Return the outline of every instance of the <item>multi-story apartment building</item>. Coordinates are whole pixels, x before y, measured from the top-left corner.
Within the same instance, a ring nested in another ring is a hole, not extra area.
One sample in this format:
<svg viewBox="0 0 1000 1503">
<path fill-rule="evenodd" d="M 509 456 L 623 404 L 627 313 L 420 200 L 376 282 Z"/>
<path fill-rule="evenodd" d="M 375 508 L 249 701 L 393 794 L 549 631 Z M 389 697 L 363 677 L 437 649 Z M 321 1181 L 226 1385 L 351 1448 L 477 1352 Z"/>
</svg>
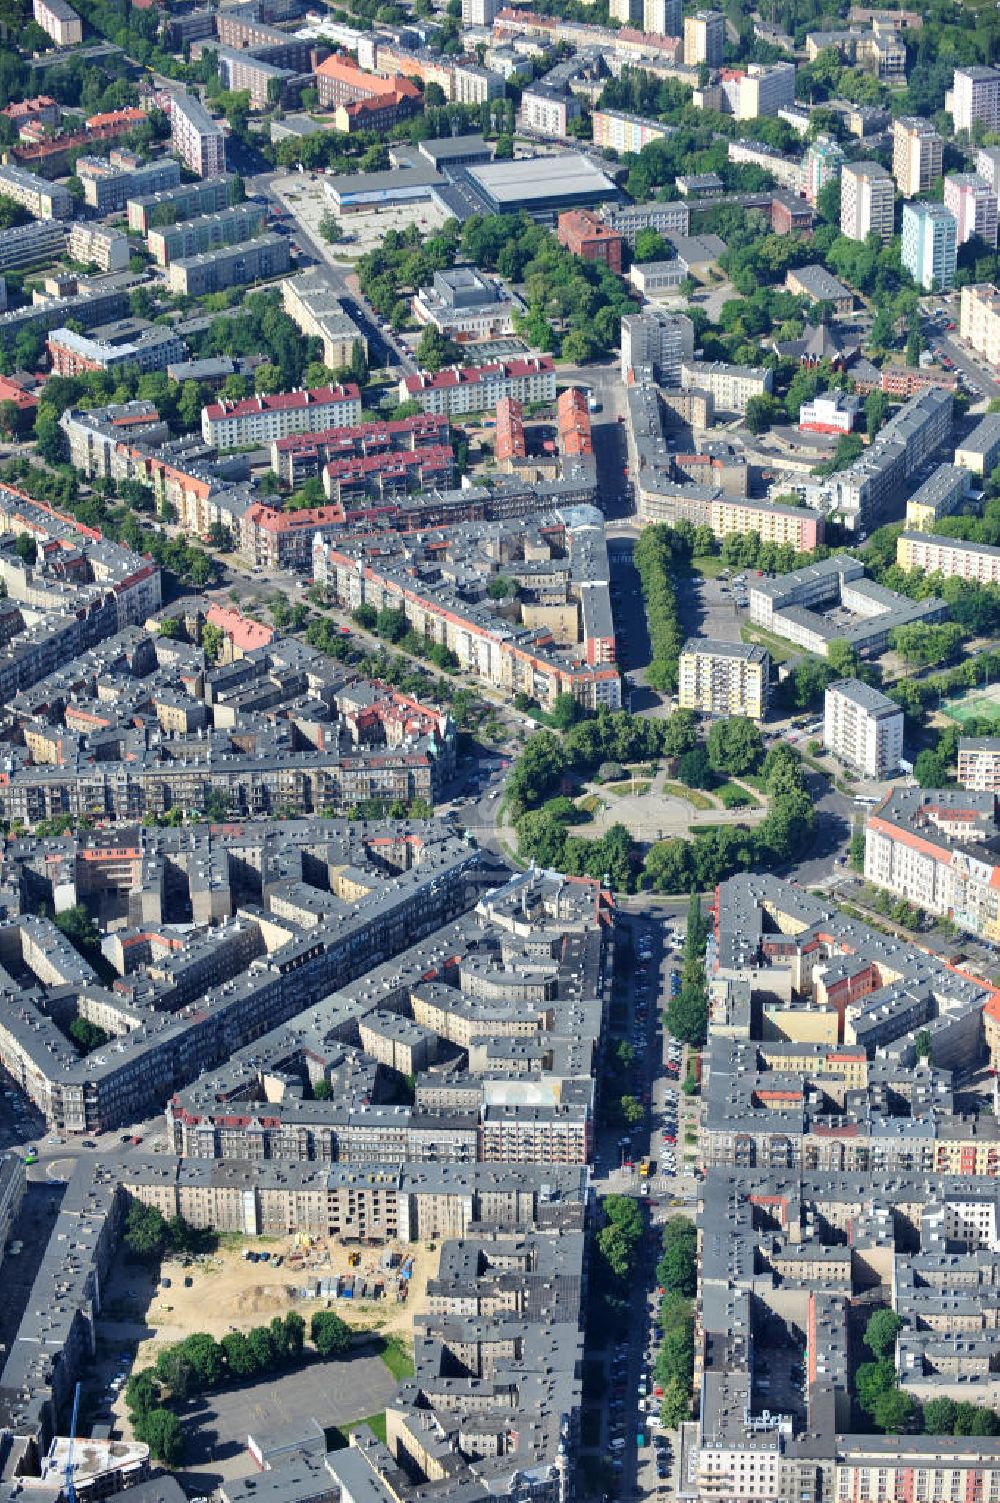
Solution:
<svg viewBox="0 0 1000 1503">
<path fill-rule="evenodd" d="M 835 757 L 859 776 L 873 780 L 885 779 L 898 769 L 903 747 L 903 710 L 879 690 L 856 679 L 845 679 L 829 685 L 825 691 L 824 745 Z"/>
<path fill-rule="evenodd" d="M 361 417 L 360 389 L 352 382 L 344 386 L 328 387 L 250 398 L 236 402 L 219 401 L 202 409 L 202 433 L 204 440 L 221 450 L 270 443 L 296 433 L 315 432 L 335 427 L 359 424 Z"/>
<path fill-rule="evenodd" d="M 767 116 L 776 116 L 780 110 L 794 104 L 796 71 L 794 64 L 789 61 L 763 65 L 750 64 L 744 72 L 738 72 L 731 81 L 724 72 L 722 86 L 724 97 L 730 104 L 731 111 L 737 119 L 751 119 Z"/>
<path fill-rule="evenodd" d="M 547 137 L 560 138 L 568 137 L 568 124 L 582 115 L 580 102 L 568 87 L 548 86 L 543 80 L 525 88 L 521 97 L 520 117 L 523 127 Z"/>
<path fill-rule="evenodd" d="M 147 250 L 158 266 L 164 267 L 181 258 L 194 256 L 219 247 L 242 243 L 252 239 L 264 229 L 267 214 L 266 205 L 249 202 L 235 205 L 218 213 L 200 216 L 180 223 L 150 230 L 147 239 Z"/>
<path fill-rule="evenodd" d="M 233 179 L 226 176 L 180 185 L 178 175 L 172 185 L 155 191 L 129 192 L 126 203 L 129 230 L 146 236 L 152 228 L 170 225 L 194 217 L 223 211 L 229 204 Z M 180 169 L 174 159 L 169 159 L 173 167 Z"/>
<path fill-rule="evenodd" d="M 402 611 L 413 630 L 430 642 L 439 642 L 454 653 L 463 669 L 506 693 L 527 692 L 548 708 L 565 691 L 589 708 L 620 705 L 621 695 L 607 582 L 607 552 L 602 528 L 571 511 L 567 524 L 552 518 L 555 531 L 541 534 L 537 523 L 503 527 L 504 574 L 539 579 L 533 556 L 546 566 L 548 605 L 538 608 L 529 600 L 520 609 L 518 621 L 510 621 L 483 603 L 470 602 L 447 583 L 436 563 L 426 567 L 396 539 L 387 538 L 375 557 L 364 534 L 315 541 L 313 576 L 341 605 L 353 610 L 363 603 Z M 452 544 L 471 572 L 490 573 L 489 554 L 482 550 L 491 537 L 478 526 L 451 530 Z M 547 634 L 541 639 L 537 627 L 551 622 L 550 610 L 561 599 L 562 646 Z M 563 554 L 557 561 L 552 548 L 559 543 Z"/>
<path fill-rule="evenodd" d="M 643 15 L 644 9 L 643 0 L 609 0 L 609 18 L 617 21 L 623 26 L 641 28 L 643 23 Z"/>
<path fill-rule="evenodd" d="M 64 186 L 50 182 L 22 168 L 11 165 L 0 165 L 0 194 L 12 199 L 38 220 L 67 220 L 74 216 L 74 206 L 72 196 Z"/>
<path fill-rule="evenodd" d="M 956 511 L 969 492 L 969 471 L 958 464 L 951 465 L 943 464 L 936 467 L 923 483 L 907 498 L 906 513 L 906 528 L 933 533 L 935 520 Z"/>
<path fill-rule="evenodd" d="M 451 68 L 451 91 L 453 102 L 468 105 L 482 105 L 494 99 L 503 98 L 507 92 L 503 76 L 489 68 L 470 62 L 456 61 Z M 419 90 L 416 99 L 407 96 L 415 106 L 420 107 Z"/>
<path fill-rule="evenodd" d="M 707 362 L 681 362 L 681 386 L 684 390 L 696 388 L 710 392 L 718 411 L 743 414 L 750 398 L 770 392 L 773 386 L 773 373 L 771 369 L 738 366 L 719 361 Z"/>
<path fill-rule="evenodd" d="M 706 638 L 689 638 L 680 653 L 678 679 L 678 703 L 681 708 L 716 715 L 736 716 L 759 720 L 765 717 L 769 697 L 770 659 L 768 652 L 757 644 L 733 644 Z"/>
<path fill-rule="evenodd" d="M 989 477 L 1000 460 L 1000 413 L 991 413 L 983 417 L 970 434 L 956 444 L 954 464 L 981 477 Z"/>
<path fill-rule="evenodd" d="M 901 250 L 902 264 L 925 291 L 943 291 L 951 287 L 957 267 L 957 227 L 955 218 L 944 205 L 931 202 L 906 202 L 903 207 Z"/>
<path fill-rule="evenodd" d="M 601 262 L 618 275 L 622 268 L 623 237 L 612 229 L 600 218 L 590 210 L 569 210 L 559 214 L 557 222 L 557 240 L 569 251 L 587 261 Z"/>
<path fill-rule="evenodd" d="M 186 356 L 185 344 L 172 329 L 154 325 L 134 338 L 115 343 L 96 337 L 90 338 L 67 328 L 52 330 L 46 344 L 54 375 L 73 376 L 90 371 L 111 371 L 128 368 L 144 372 L 166 369 L 167 365 Z"/>
<path fill-rule="evenodd" d="M 958 245 L 963 245 L 974 236 L 980 238 L 994 249 L 997 243 L 998 215 L 998 200 L 995 186 L 976 174 L 949 174 L 944 179 L 944 206 L 956 220 Z"/>
<path fill-rule="evenodd" d="M 936 179 L 942 175 L 943 139 L 929 122 L 918 117 L 902 116 L 894 120 L 892 129 L 893 151 L 892 173 L 898 189 L 904 198 L 910 198 L 929 191 Z"/>
<path fill-rule="evenodd" d="M 170 291 L 186 296 L 201 296 L 230 287 L 273 278 L 286 273 L 291 265 L 288 237 L 276 234 L 267 234 L 245 244 L 206 252 L 198 256 L 180 259 L 169 264 L 167 280 Z"/>
<path fill-rule="evenodd" d="M 920 531 L 903 531 L 897 541 L 897 563 L 905 570 L 919 569 L 929 574 L 940 572 L 945 578 L 956 577 L 967 579 L 979 584 L 1000 584 L 1000 548 Z"/>
<path fill-rule="evenodd" d="M 551 357 L 542 355 L 488 365 L 448 368 L 434 374 L 426 372 L 402 377 L 399 385 L 400 401 L 416 400 L 425 412 L 454 415 L 493 408 L 503 395 L 522 402 L 552 402 L 556 396 L 556 373 Z"/>
<path fill-rule="evenodd" d="M 142 163 L 130 153 L 114 152 L 109 160 L 97 157 L 82 157 L 77 160 L 76 171 L 83 185 L 85 203 L 100 215 L 120 212 L 130 198 L 154 194 L 176 187 L 180 182 L 180 164 L 173 157 L 164 157 L 148 163 Z"/>
<path fill-rule="evenodd" d="M 975 173 L 986 181 L 995 189 L 1000 191 L 1000 148 L 994 147 L 980 147 L 977 152 L 974 166 Z"/>
<path fill-rule="evenodd" d="M 970 791 L 1000 794 L 1000 738 L 993 737 L 971 738 L 963 737 L 958 740 L 957 779 L 960 786 Z"/>
<path fill-rule="evenodd" d="M 654 307 L 648 307 L 640 313 L 625 315 L 621 321 L 621 366 L 623 379 L 629 381 L 637 368 L 650 366 L 655 379 L 670 387 L 680 387 L 682 362 L 692 360 L 694 349 L 694 325 L 685 314 L 669 313 Z"/>
<path fill-rule="evenodd" d="M 994 365 L 1000 364 L 1000 290 L 991 284 L 974 284 L 961 288 L 959 329 L 961 338 Z"/>
<path fill-rule="evenodd" d="M 407 80 L 403 80 L 407 89 L 395 89 L 389 93 L 373 98 L 358 100 L 337 106 L 334 112 L 334 123 L 337 130 L 347 135 L 364 130 L 386 133 L 402 121 L 410 117 L 419 106 L 419 91 Z"/>
<path fill-rule="evenodd" d="M 964 929 L 994 940 L 1000 937 L 1000 862 L 995 851 L 998 826 L 996 798 L 992 792 L 969 792 L 959 788 L 938 789 L 898 788 L 870 815 L 866 826 L 865 879 L 936 916 L 947 917 Z"/>
<path fill-rule="evenodd" d="M 815 205 L 821 190 L 830 181 L 840 177 L 844 161 L 844 153 L 838 142 L 829 136 L 819 135 L 807 147 L 802 164 L 802 178 L 805 195 L 809 202 Z"/>
<path fill-rule="evenodd" d="M 323 344 L 323 361 L 330 370 L 339 371 L 350 365 L 355 346 L 359 347 L 362 354 L 367 354 L 367 341 L 361 330 L 344 311 L 327 281 L 320 275 L 308 272 L 282 282 L 283 309 L 305 335 L 320 339 Z"/>
<path fill-rule="evenodd" d="M 716 537 L 721 539 L 733 533 L 742 534 L 756 532 L 764 541 L 782 546 L 790 543 L 798 553 L 810 553 L 824 541 L 825 527 L 823 515 L 808 508 L 777 505 L 771 502 L 741 497 L 712 496 L 706 503 L 706 520 Z"/>
<path fill-rule="evenodd" d="M 309 72 L 300 74 L 247 52 L 219 46 L 217 53 L 220 79 L 227 90 L 234 91 L 247 90 L 252 107 L 261 111 L 274 106 L 290 107 L 299 104 L 303 87 L 311 85 L 313 75 Z"/>
<path fill-rule="evenodd" d="M 652 140 L 667 139 L 672 132 L 672 128 L 646 118 L 608 109 L 595 109 L 592 118 L 592 133 L 593 143 L 596 147 L 612 149 L 620 153 L 637 153 Z"/>
<path fill-rule="evenodd" d="M 497 14 L 502 7 L 499 0 L 462 0 L 462 17 L 463 25 L 491 28 Z"/>
<path fill-rule="evenodd" d="M 80 44 L 83 38 L 81 18 L 65 0 L 33 0 L 33 16 L 35 21 L 52 39 L 58 47 L 68 47 Z"/>
<path fill-rule="evenodd" d="M 71 225 L 67 241 L 67 253 L 72 260 L 97 267 L 101 272 L 118 272 L 128 268 L 130 254 L 127 236 L 121 230 L 101 225 L 94 225 L 78 221 Z"/>
<path fill-rule="evenodd" d="M 682 0 L 644 0 L 642 28 L 648 35 L 683 37 L 683 7 Z"/>
<path fill-rule="evenodd" d="M 57 220 L 37 220 L 25 225 L 6 230 L 0 238 L 0 274 L 8 270 L 39 264 L 56 259 L 64 253 L 66 246 L 66 229 L 64 224 Z"/>
<path fill-rule="evenodd" d="M 886 242 L 892 238 L 894 223 L 894 187 L 891 175 L 876 161 L 844 163 L 841 174 L 841 233 L 854 240 L 864 240 L 873 232 Z"/>
<path fill-rule="evenodd" d="M 408 418 L 391 421 L 378 421 L 305 433 L 298 433 L 273 441 L 271 447 L 271 467 L 282 481 L 296 489 L 306 478 L 320 474 L 324 465 L 337 458 L 354 458 L 403 453 L 448 445 L 449 427 L 446 417 L 420 414 Z"/>
<path fill-rule="evenodd" d="M 712 68 L 721 67 L 724 60 L 725 38 L 725 18 L 719 11 L 700 10 L 684 18 L 683 27 L 684 52 L 683 60 L 686 65 L 696 67 L 703 63 Z"/>
<path fill-rule="evenodd" d="M 978 66 L 963 66 L 955 69 L 952 88 L 945 96 L 945 107 L 952 115 L 955 131 L 971 131 L 976 123 L 981 122 L 987 130 L 996 130 L 1000 124 L 1000 72 L 990 67 Z"/>
<path fill-rule="evenodd" d="M 320 104 L 327 110 L 359 101 L 379 98 L 391 95 L 418 100 L 419 93 L 412 81 L 400 75 L 388 78 L 365 72 L 344 55 L 334 54 L 323 61 L 315 70 L 316 83 Z"/>
<path fill-rule="evenodd" d="M 223 128 L 210 116 L 198 97 L 186 92 L 172 94 L 170 112 L 172 145 L 186 166 L 200 178 L 214 178 L 226 172 L 226 149 Z"/>
</svg>

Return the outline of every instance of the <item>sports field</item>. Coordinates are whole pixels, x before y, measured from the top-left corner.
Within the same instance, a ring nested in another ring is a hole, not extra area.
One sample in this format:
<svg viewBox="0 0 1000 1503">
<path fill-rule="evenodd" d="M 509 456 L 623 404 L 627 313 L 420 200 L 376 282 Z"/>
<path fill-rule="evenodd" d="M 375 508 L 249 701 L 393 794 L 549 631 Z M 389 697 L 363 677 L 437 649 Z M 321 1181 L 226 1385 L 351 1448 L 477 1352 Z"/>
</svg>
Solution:
<svg viewBox="0 0 1000 1503">
<path fill-rule="evenodd" d="M 964 696 L 941 703 L 941 714 L 963 726 L 969 721 L 975 719 L 990 720 L 1000 725 L 1000 683 L 981 689 L 974 689 L 967 692 Z"/>
</svg>

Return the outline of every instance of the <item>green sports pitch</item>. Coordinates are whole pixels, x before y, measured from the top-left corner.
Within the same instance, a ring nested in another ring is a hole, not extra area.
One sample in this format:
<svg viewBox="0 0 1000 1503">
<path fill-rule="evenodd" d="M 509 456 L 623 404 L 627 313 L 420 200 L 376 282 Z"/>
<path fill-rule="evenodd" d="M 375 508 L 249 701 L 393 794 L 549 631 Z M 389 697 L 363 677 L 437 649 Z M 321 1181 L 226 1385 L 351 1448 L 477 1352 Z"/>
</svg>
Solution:
<svg viewBox="0 0 1000 1503">
<path fill-rule="evenodd" d="M 1000 683 L 985 690 L 971 690 L 960 698 L 948 701 L 941 705 L 941 713 L 961 726 L 973 720 L 989 720 L 1000 727 Z"/>
</svg>

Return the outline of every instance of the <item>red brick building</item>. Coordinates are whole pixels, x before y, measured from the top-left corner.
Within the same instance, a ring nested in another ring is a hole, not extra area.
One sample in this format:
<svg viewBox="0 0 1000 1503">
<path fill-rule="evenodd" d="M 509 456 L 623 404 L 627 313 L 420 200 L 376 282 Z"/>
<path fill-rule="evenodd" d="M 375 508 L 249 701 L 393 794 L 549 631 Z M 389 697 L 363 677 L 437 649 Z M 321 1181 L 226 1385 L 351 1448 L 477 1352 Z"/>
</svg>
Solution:
<svg viewBox="0 0 1000 1503">
<path fill-rule="evenodd" d="M 557 239 L 567 250 L 590 262 L 603 262 L 616 274 L 621 274 L 624 238 L 614 231 L 594 214 L 586 210 L 571 210 L 559 214 L 557 229 Z"/>
<path fill-rule="evenodd" d="M 418 109 L 423 95 L 411 81 L 399 77 L 393 89 L 377 97 L 353 100 L 337 107 L 334 114 L 334 122 L 337 130 L 346 134 L 362 131 L 386 132 L 401 121 L 411 117 Z"/>
<path fill-rule="evenodd" d="M 364 72 L 348 56 L 333 54 L 316 67 L 315 74 L 320 105 L 325 109 L 332 109 L 358 101 L 373 99 L 388 100 L 394 96 L 398 99 L 419 100 L 421 96 L 415 86 L 400 75 L 388 78 Z"/>
</svg>

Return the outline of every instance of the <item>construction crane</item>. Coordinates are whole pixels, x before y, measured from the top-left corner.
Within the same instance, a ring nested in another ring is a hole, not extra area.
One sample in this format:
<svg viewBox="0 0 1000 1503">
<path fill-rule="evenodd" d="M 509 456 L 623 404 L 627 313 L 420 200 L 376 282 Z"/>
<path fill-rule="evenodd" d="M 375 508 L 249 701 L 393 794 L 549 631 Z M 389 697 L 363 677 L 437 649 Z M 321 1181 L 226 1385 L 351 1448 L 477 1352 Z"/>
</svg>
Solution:
<svg viewBox="0 0 1000 1503">
<path fill-rule="evenodd" d="M 81 1390 L 81 1382 L 76 1383 L 64 1476 L 64 1484 L 67 1503 L 76 1503 L 76 1495 L 73 1463 Z"/>
</svg>

